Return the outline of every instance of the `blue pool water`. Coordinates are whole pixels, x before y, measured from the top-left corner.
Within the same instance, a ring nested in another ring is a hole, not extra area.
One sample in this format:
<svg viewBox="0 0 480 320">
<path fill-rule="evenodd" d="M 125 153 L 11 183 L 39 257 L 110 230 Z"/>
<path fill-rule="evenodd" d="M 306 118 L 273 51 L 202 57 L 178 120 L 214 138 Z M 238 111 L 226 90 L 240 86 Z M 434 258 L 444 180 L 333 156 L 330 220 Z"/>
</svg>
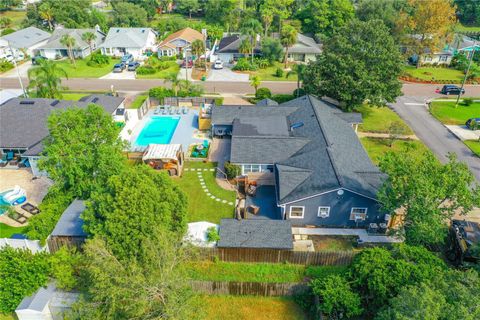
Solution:
<svg viewBox="0 0 480 320">
<path fill-rule="evenodd" d="M 135 146 L 147 146 L 152 143 L 157 144 L 169 144 L 181 117 L 151 117 L 150 121 L 146 123 L 144 127 L 136 139 Z"/>
<path fill-rule="evenodd" d="M 0 215 L 2 215 L 6 210 L 9 205 L 10 207 L 10 204 L 8 202 L 4 201 L 3 197 L 3 193 L 1 194 L 0 195 Z"/>
</svg>

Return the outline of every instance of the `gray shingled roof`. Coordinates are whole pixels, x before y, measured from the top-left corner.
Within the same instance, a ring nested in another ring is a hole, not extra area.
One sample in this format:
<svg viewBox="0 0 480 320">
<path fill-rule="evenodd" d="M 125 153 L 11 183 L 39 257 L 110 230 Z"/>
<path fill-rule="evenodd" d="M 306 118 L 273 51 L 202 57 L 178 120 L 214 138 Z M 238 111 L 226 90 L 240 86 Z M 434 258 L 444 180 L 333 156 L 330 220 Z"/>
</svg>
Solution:
<svg viewBox="0 0 480 320">
<path fill-rule="evenodd" d="M 27 27 L 27 28 L 19 30 L 10 34 L 0 37 L 9 42 L 11 47 L 19 49 L 26 49 L 50 38 L 51 34 L 35 27 Z"/>
<path fill-rule="evenodd" d="M 125 28 L 113 27 L 109 29 L 109 31 L 104 42 L 100 47 L 111 48 L 121 47 L 124 48 L 140 48 L 144 47 L 147 43 L 148 36 L 150 31 L 154 31 L 150 28 Z"/>
<path fill-rule="evenodd" d="M 220 40 L 218 48 L 217 53 L 239 53 L 239 48 L 241 44 L 242 41 L 247 38 L 245 35 L 241 35 L 235 34 L 236 35 L 232 35 L 224 37 Z M 261 51 L 261 45 L 259 41 L 258 41 L 254 50 L 254 53 L 260 53 Z"/>
<path fill-rule="evenodd" d="M 83 221 L 80 217 L 86 208 L 84 201 L 82 200 L 75 199 L 67 208 L 63 213 L 51 234 L 51 236 L 69 236 L 86 237 L 87 235 L 83 230 Z"/>
<path fill-rule="evenodd" d="M 256 106 L 277 106 L 279 105 L 278 102 L 275 101 L 271 99 L 267 98 L 262 100 L 261 100 L 256 103 Z"/>
<path fill-rule="evenodd" d="M 296 109 L 293 107 L 282 107 L 282 105 L 276 106 L 264 106 L 260 107 L 244 105 L 225 105 L 223 106 L 217 106 L 213 108 L 211 121 L 213 125 L 232 125 L 234 119 L 239 118 L 257 118 L 261 119 L 267 117 L 281 116 L 285 117 Z"/>
<path fill-rule="evenodd" d="M 287 220 L 252 219 L 248 220 L 222 219 L 220 225 L 220 231 L 219 233 L 220 239 L 217 246 L 221 248 L 254 248 L 277 249 L 293 249 L 293 242 L 291 221 Z"/>
<path fill-rule="evenodd" d="M 26 98 L 13 98 L 0 105 L 0 148 L 28 149 L 25 155 L 38 155 L 43 149 L 42 141 L 48 136 L 47 119 L 51 112 L 55 110 L 64 110 L 75 105 L 81 108 L 86 108 L 89 104 L 94 103 L 103 106 L 106 112 L 110 114 L 123 102 L 124 98 L 96 94 L 85 97 L 78 101 L 60 100 L 37 98 L 28 99 Z"/>
<path fill-rule="evenodd" d="M 79 48 L 83 49 L 89 47 L 89 44 L 82 39 L 82 35 L 86 32 L 93 32 L 96 36 L 95 42 L 97 47 L 103 42 L 105 38 L 105 34 L 102 32 L 93 28 L 89 29 L 56 29 L 48 41 L 44 46 L 40 47 L 40 49 L 68 49 L 61 43 L 61 39 L 63 35 L 67 34 L 75 39 L 75 49 Z"/>
</svg>

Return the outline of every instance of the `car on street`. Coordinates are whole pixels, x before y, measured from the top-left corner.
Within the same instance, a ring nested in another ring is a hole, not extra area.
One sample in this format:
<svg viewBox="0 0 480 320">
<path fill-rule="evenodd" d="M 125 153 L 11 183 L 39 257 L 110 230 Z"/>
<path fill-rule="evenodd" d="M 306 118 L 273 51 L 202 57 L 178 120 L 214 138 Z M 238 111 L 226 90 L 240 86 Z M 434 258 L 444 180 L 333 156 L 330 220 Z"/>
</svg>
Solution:
<svg viewBox="0 0 480 320">
<path fill-rule="evenodd" d="M 439 92 L 439 93 L 447 95 L 458 95 L 461 91 L 461 95 L 465 93 L 465 90 L 455 85 L 444 85 L 440 91 Z"/>
<path fill-rule="evenodd" d="M 128 64 L 127 70 L 130 71 L 135 71 L 140 65 L 140 63 L 136 61 L 133 61 Z"/>
<path fill-rule="evenodd" d="M 47 58 L 43 56 L 39 55 L 35 56 L 32 59 L 32 63 L 33 65 L 37 65 L 41 60 L 46 60 Z"/>
<path fill-rule="evenodd" d="M 223 64 L 222 60 L 216 60 L 214 64 L 214 69 L 223 69 Z"/>
<path fill-rule="evenodd" d="M 184 59 L 181 64 L 181 67 L 184 68 L 192 68 L 193 66 L 193 61 L 192 59 L 188 59 L 188 63 L 187 65 L 187 61 Z"/>
<path fill-rule="evenodd" d="M 126 55 L 122 56 L 121 61 L 122 62 L 126 64 L 127 64 L 134 61 L 133 55 L 131 54 L 124 54 Z"/>
<path fill-rule="evenodd" d="M 115 73 L 119 73 L 124 72 L 122 71 L 126 68 L 126 64 L 122 62 L 115 64 L 113 68 L 113 72 Z"/>
<path fill-rule="evenodd" d="M 480 128 L 480 118 L 471 118 L 467 120 L 465 124 L 468 129 L 475 130 L 479 130 Z"/>
</svg>

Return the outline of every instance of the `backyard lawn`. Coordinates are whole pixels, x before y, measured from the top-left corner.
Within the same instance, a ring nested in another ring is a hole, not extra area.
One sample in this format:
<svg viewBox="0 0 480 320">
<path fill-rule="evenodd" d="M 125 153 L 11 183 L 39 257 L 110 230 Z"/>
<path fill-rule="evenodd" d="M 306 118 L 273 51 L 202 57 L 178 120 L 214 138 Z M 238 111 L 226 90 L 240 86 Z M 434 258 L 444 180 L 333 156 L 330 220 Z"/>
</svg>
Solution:
<svg viewBox="0 0 480 320">
<path fill-rule="evenodd" d="M 137 74 L 136 77 L 138 79 L 166 79 L 169 75 L 173 74 L 177 74 L 179 72 L 180 68 L 176 61 L 169 61 L 170 66 L 166 69 L 157 71 L 156 73 L 152 74 L 143 75 Z M 185 77 L 185 73 L 183 73 L 183 78 Z M 183 72 L 185 72 L 184 69 Z"/>
<path fill-rule="evenodd" d="M 430 110 L 433 116 L 437 118 L 441 122 L 448 125 L 464 125 L 469 118 L 476 117 L 480 117 L 480 102 L 475 102 L 468 106 L 463 105 L 460 103 L 456 109 L 455 106 L 455 101 L 433 101 Z"/>
<path fill-rule="evenodd" d="M 462 72 L 458 70 L 450 68 L 436 67 L 423 67 L 417 68 L 414 66 L 405 66 L 404 71 L 405 75 L 427 81 L 435 81 L 439 80 L 443 81 L 460 82 L 464 79 L 464 75 Z"/>
<path fill-rule="evenodd" d="M 201 299 L 206 313 L 205 320 L 238 320 L 242 319 L 257 320 L 303 320 L 307 319 L 299 306 L 292 300 L 287 298 L 248 296 L 219 296 L 202 296 Z"/>
<path fill-rule="evenodd" d="M 420 141 L 416 140 L 397 140 L 393 142 L 392 147 L 389 147 L 387 139 L 367 138 L 365 137 L 360 139 L 361 142 L 368 154 L 371 159 L 375 164 L 379 164 L 379 159 L 386 153 L 389 151 L 397 152 L 407 150 L 407 148 L 410 148 L 409 155 L 413 156 L 418 155 L 429 149 Z"/>
<path fill-rule="evenodd" d="M 458 32 L 480 32 L 480 26 L 467 26 L 460 23 L 459 23 L 455 26 L 455 30 Z"/>
<path fill-rule="evenodd" d="M 26 16 L 26 11 L 4 11 L 6 12 L 2 12 L 2 17 L 5 17 L 11 19 L 12 21 L 11 27 L 14 29 L 18 30 L 21 29 L 21 25 Z"/>
<path fill-rule="evenodd" d="M 75 60 L 76 66 L 75 66 L 67 59 L 55 62 L 64 69 L 68 75 L 69 78 L 98 78 L 103 76 L 111 72 L 113 68 L 114 64 L 118 63 L 120 61 L 117 59 L 112 59 L 109 65 L 101 67 L 91 67 L 87 65 L 88 59 L 79 59 Z"/>
<path fill-rule="evenodd" d="M 394 122 L 400 122 L 404 128 L 406 136 L 413 134 L 412 130 L 408 127 L 398 115 L 388 107 L 379 107 L 363 106 L 356 109 L 355 111 L 360 112 L 363 118 L 363 123 L 359 127 L 359 131 L 365 132 L 384 133 L 388 133 L 389 126 Z"/>
<path fill-rule="evenodd" d="M 0 223 L 0 238 L 9 238 L 14 234 L 18 233 L 19 234 L 23 234 L 26 227 L 12 227 L 2 223 Z"/>
<path fill-rule="evenodd" d="M 472 140 L 468 140 L 463 142 L 472 150 L 472 152 L 475 154 L 479 157 L 480 157 L 480 141 Z"/>
<path fill-rule="evenodd" d="M 316 277 L 314 278 L 324 277 L 333 274 L 344 273 L 348 267 L 340 266 L 310 266 L 306 267 L 303 265 L 275 263 L 251 263 L 229 262 L 213 262 L 206 261 L 189 263 L 185 267 L 188 277 L 194 280 L 207 281 L 227 281 L 250 282 L 278 283 L 299 282 L 303 281 L 305 277 Z"/>
<path fill-rule="evenodd" d="M 136 96 L 135 100 L 131 103 L 130 108 L 132 109 L 136 109 L 140 108 L 140 107 L 144 102 L 147 98 L 149 96 L 145 95 L 139 95 L 137 96 Z"/>
<path fill-rule="evenodd" d="M 195 171 L 185 170 L 181 178 L 172 180 L 188 195 L 188 218 L 189 222 L 203 221 L 207 221 L 218 224 L 222 218 L 232 218 L 234 211 L 234 205 L 217 201 L 208 197 L 201 187 L 197 172 L 201 172 L 209 192 L 214 196 L 228 202 L 235 203 L 235 199 L 236 195 L 234 191 L 228 191 L 223 189 L 218 186 L 215 180 L 215 171 L 209 171 L 216 167 L 216 163 L 190 162 L 186 162 L 185 168 L 190 168 L 203 169 L 200 171 Z M 202 170 L 207 168 L 207 171 Z"/>
</svg>

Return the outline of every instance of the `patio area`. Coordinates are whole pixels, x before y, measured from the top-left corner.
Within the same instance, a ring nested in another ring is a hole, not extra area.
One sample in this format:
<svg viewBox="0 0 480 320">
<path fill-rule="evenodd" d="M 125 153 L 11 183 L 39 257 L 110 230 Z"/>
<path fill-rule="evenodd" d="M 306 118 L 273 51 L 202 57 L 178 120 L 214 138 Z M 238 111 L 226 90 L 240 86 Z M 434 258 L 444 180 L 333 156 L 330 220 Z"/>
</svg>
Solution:
<svg viewBox="0 0 480 320">
<path fill-rule="evenodd" d="M 266 185 L 262 185 L 257 187 L 255 196 L 247 195 L 245 205 L 247 209 L 254 207 L 258 208 L 258 212 L 254 215 L 251 210 L 247 210 L 247 219 L 281 219 L 281 212 L 280 208 L 276 204 L 275 186 Z"/>
<path fill-rule="evenodd" d="M 12 189 L 17 185 L 24 189 L 27 195 L 27 199 L 25 203 L 30 203 L 37 207 L 40 204 L 47 193 L 49 188 L 52 184 L 51 180 L 45 177 L 41 177 L 33 180 L 33 175 L 29 169 L 23 169 L 11 170 L 5 169 L 0 171 L 0 192 Z M 5 214 L 0 215 L 0 222 L 13 227 L 18 227 L 23 225 L 10 218 Z M 21 204 L 14 208 L 23 215 L 28 218 L 32 215 L 21 208 Z"/>
</svg>

